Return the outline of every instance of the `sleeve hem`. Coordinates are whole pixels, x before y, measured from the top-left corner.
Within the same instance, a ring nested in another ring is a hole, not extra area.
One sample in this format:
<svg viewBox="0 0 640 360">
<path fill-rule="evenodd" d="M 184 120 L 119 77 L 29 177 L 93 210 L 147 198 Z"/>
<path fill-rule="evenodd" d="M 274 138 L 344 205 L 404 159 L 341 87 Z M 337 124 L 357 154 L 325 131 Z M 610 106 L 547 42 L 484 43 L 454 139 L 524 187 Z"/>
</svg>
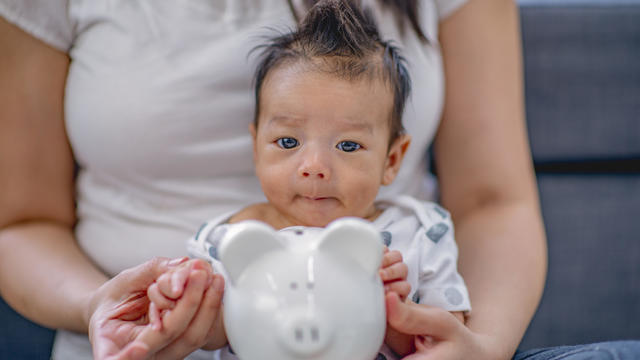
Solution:
<svg viewBox="0 0 640 360">
<path fill-rule="evenodd" d="M 445 19 L 454 13 L 465 4 L 469 1 L 467 0 L 435 0 L 438 13 L 439 20 L 443 20 Z"/>
<path fill-rule="evenodd" d="M 0 2 L 0 16 L 4 18 L 8 22 L 16 26 L 35 38 L 56 49 L 63 52 L 68 53 L 70 46 L 66 40 L 56 35 L 55 32 L 50 31 L 40 26 L 34 21 L 21 16 L 20 12 L 10 8 L 7 4 Z"/>
</svg>

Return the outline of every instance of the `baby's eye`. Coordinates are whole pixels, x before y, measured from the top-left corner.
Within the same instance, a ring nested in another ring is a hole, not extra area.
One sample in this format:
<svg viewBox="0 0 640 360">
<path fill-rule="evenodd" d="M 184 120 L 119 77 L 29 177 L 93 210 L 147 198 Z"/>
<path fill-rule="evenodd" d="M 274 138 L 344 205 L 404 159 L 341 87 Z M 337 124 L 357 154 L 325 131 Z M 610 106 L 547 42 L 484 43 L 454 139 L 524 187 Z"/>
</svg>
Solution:
<svg viewBox="0 0 640 360">
<path fill-rule="evenodd" d="M 286 149 L 290 149 L 295 147 L 299 144 L 297 140 L 293 138 L 283 137 L 285 138 L 280 138 L 276 141 L 278 145 L 282 148 Z"/>
<path fill-rule="evenodd" d="M 340 150 L 347 152 L 352 152 L 357 150 L 361 148 L 361 145 L 355 142 L 351 141 L 342 141 L 335 146 Z"/>
</svg>

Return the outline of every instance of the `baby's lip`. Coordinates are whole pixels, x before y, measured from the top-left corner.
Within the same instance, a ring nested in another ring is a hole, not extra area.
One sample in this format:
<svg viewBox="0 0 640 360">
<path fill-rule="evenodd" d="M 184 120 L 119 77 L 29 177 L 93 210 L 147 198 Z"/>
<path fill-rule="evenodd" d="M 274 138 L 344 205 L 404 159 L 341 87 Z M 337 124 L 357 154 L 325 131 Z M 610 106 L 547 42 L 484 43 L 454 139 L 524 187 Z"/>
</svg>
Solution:
<svg viewBox="0 0 640 360">
<path fill-rule="evenodd" d="M 331 199 L 333 197 L 325 196 L 321 196 L 313 195 L 309 196 L 305 195 L 302 195 L 302 197 L 308 200 L 312 200 L 315 201 Z"/>
</svg>

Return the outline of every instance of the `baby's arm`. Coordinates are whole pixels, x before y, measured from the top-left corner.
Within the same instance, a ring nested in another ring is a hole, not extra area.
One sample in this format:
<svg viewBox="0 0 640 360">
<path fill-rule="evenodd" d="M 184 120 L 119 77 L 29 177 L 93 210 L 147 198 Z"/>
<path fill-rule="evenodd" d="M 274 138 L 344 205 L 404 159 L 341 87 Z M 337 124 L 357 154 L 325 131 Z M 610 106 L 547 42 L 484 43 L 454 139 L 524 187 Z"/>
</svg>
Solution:
<svg viewBox="0 0 640 360">
<path fill-rule="evenodd" d="M 182 300 L 182 296 L 186 287 L 189 276 L 192 271 L 202 270 L 210 265 L 202 260 L 188 260 L 158 277 L 154 283 L 148 288 L 147 293 L 150 300 L 149 311 L 149 323 L 155 331 L 171 330 L 166 328 L 166 324 L 164 321 L 164 315 L 175 307 L 178 302 L 187 300 Z M 220 306 L 214 325 L 209 333 L 210 335 L 205 346 L 202 348 L 209 349 L 215 349 L 224 346 L 227 342 L 222 321 L 222 306 Z M 214 274 L 212 281 L 218 281 L 224 286 L 224 280 L 222 276 L 218 274 Z"/>
</svg>

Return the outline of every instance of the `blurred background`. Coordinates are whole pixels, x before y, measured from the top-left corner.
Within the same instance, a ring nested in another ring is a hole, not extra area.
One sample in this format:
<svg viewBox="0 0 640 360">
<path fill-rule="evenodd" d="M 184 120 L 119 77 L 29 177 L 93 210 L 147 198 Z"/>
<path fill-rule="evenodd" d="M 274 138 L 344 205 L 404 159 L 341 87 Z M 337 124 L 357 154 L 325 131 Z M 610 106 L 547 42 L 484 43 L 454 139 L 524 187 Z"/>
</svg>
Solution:
<svg viewBox="0 0 640 360">
<path fill-rule="evenodd" d="M 527 115 L 529 133 L 537 175 L 549 248 L 549 270 L 545 292 L 539 308 L 522 343 L 521 348 L 583 343 L 619 339 L 640 339 L 640 0 L 520 0 L 524 48 Z"/>
</svg>

